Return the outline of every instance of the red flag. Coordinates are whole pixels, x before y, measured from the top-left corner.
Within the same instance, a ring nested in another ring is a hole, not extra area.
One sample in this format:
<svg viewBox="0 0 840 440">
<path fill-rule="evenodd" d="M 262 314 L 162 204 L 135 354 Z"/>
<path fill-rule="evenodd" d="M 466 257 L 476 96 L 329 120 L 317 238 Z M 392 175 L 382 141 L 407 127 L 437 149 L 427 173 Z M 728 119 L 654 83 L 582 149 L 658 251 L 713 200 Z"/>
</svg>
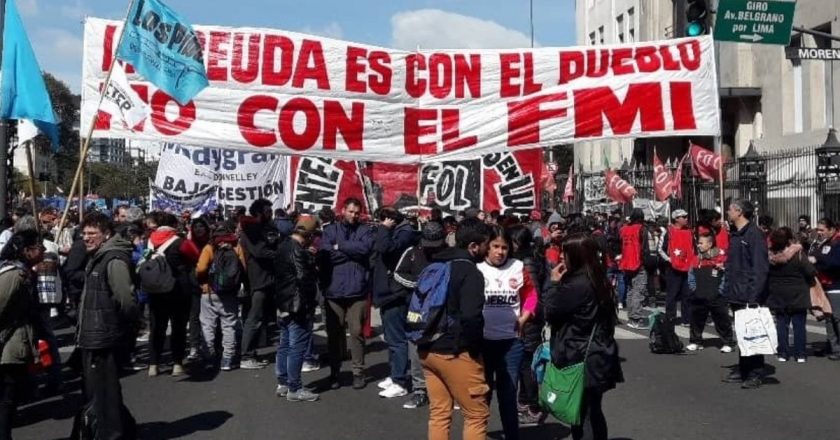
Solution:
<svg viewBox="0 0 840 440">
<path fill-rule="evenodd" d="M 654 190 L 655 196 L 658 201 L 665 201 L 670 197 L 674 190 L 672 177 L 654 150 L 654 157 L 653 161 L 654 167 Z"/>
<path fill-rule="evenodd" d="M 691 160 L 693 172 L 702 179 L 708 181 L 713 181 L 717 179 L 721 170 L 721 157 L 718 155 L 704 148 L 690 142 L 690 148 L 689 153 Z"/>
<path fill-rule="evenodd" d="M 543 189 L 551 193 L 557 190 L 557 186 L 554 177 L 556 172 L 552 172 L 552 168 L 554 168 L 543 162 L 541 172 L 541 178 Z"/>
<path fill-rule="evenodd" d="M 688 155 L 684 155 L 679 162 L 676 169 L 673 173 L 672 184 L 674 192 L 674 197 L 677 199 L 682 199 L 682 187 L 683 165 L 685 160 Z"/>
<path fill-rule="evenodd" d="M 574 175 L 573 171 L 575 166 L 571 165 L 569 170 L 569 174 L 565 186 L 564 193 L 562 199 L 565 202 L 571 202 L 574 198 Z"/>
<path fill-rule="evenodd" d="M 637 194 L 635 188 L 613 171 L 608 169 L 605 172 L 606 192 L 607 196 L 612 200 L 619 203 L 629 203 Z"/>
</svg>

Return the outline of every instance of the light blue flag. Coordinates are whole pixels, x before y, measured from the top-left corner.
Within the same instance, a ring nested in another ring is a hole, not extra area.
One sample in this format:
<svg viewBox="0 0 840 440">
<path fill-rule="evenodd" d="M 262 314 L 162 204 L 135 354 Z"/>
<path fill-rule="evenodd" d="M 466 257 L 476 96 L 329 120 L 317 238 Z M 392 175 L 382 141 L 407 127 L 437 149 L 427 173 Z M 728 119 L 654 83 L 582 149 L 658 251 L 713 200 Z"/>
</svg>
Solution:
<svg viewBox="0 0 840 440">
<path fill-rule="evenodd" d="M 140 75 L 184 105 L 209 84 L 204 64 L 200 41 L 189 23 L 159 0 L 135 0 L 125 24 L 124 35 L 117 51 L 117 57 L 131 64 Z"/>
<path fill-rule="evenodd" d="M 54 148 L 59 146 L 57 118 L 53 110 L 43 77 L 14 1 L 7 0 L 3 35 L 4 43 L 2 61 L 2 78 L 0 78 L 0 118 L 9 119 L 28 119 L 33 121 L 40 131 L 49 137 Z"/>
</svg>

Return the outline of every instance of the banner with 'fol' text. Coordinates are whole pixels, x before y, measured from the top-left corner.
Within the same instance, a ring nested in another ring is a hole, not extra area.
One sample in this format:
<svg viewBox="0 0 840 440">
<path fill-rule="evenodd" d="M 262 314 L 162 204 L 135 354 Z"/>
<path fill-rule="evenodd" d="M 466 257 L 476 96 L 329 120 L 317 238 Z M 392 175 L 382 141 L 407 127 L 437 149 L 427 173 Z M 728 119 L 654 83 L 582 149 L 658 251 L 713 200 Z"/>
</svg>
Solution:
<svg viewBox="0 0 840 440">
<path fill-rule="evenodd" d="M 585 47 L 487 50 L 477 49 L 399 51 L 275 29 L 193 26 L 202 47 L 210 85 L 184 105 L 127 68 L 130 83 L 151 109 L 149 117 L 132 129 L 115 122 L 107 112 L 99 112 L 93 136 L 153 140 L 218 148 L 355 161 L 403 163 L 439 162 L 443 160 L 472 160 L 486 155 L 595 139 L 620 137 L 709 136 L 720 134 L 718 100 L 712 36 L 630 44 Z M 85 24 L 81 120 L 83 133 L 95 114 L 100 91 L 113 58 L 123 23 L 90 17 Z"/>
</svg>

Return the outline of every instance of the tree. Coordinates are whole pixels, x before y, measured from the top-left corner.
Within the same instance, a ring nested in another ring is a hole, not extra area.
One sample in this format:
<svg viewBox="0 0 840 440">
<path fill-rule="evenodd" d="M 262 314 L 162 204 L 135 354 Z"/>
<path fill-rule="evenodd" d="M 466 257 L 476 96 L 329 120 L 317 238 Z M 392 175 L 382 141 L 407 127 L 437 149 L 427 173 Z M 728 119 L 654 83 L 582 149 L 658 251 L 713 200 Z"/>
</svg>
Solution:
<svg viewBox="0 0 840 440">
<path fill-rule="evenodd" d="M 57 171 L 57 176 L 51 176 L 53 183 L 61 187 L 66 191 L 70 189 L 79 159 L 80 144 L 78 131 L 74 127 L 74 121 L 79 121 L 81 96 L 73 93 L 66 84 L 49 73 L 44 73 L 44 79 L 55 111 L 60 120 L 59 131 L 60 146 L 58 152 L 54 155 Z M 40 136 L 35 142 L 50 142 Z"/>
</svg>

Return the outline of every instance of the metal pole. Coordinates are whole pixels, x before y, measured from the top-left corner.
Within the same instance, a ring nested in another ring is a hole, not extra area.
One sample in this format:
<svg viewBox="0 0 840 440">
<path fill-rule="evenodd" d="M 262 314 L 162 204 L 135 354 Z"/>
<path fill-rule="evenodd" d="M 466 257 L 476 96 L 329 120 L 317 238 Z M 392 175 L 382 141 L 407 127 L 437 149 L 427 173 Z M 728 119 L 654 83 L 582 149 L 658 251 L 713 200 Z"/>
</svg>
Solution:
<svg viewBox="0 0 840 440">
<path fill-rule="evenodd" d="M 529 4 L 530 8 L 530 17 L 529 21 L 530 25 L 530 47 L 533 48 L 534 46 L 534 30 L 533 11 L 534 13 L 533 6 L 533 0 L 530 0 Z"/>
<path fill-rule="evenodd" d="M 32 153 L 32 142 L 28 141 L 25 146 L 26 150 L 27 164 L 29 177 L 28 181 L 30 193 L 32 211 L 32 215 L 37 219 L 39 219 L 37 205 L 35 187 L 35 180 Z M 41 230 L 40 220 L 36 220 L 36 231 L 40 236 Z"/>
<path fill-rule="evenodd" d="M 8 122 L 4 119 L 0 119 L 0 218 L 5 218 L 7 214 L 8 202 L 8 156 L 9 142 L 7 130 Z M 5 17 L 5 12 L 6 0 L 0 0 L 0 58 L 2 57 L 3 49 L 3 37 Z"/>
</svg>

